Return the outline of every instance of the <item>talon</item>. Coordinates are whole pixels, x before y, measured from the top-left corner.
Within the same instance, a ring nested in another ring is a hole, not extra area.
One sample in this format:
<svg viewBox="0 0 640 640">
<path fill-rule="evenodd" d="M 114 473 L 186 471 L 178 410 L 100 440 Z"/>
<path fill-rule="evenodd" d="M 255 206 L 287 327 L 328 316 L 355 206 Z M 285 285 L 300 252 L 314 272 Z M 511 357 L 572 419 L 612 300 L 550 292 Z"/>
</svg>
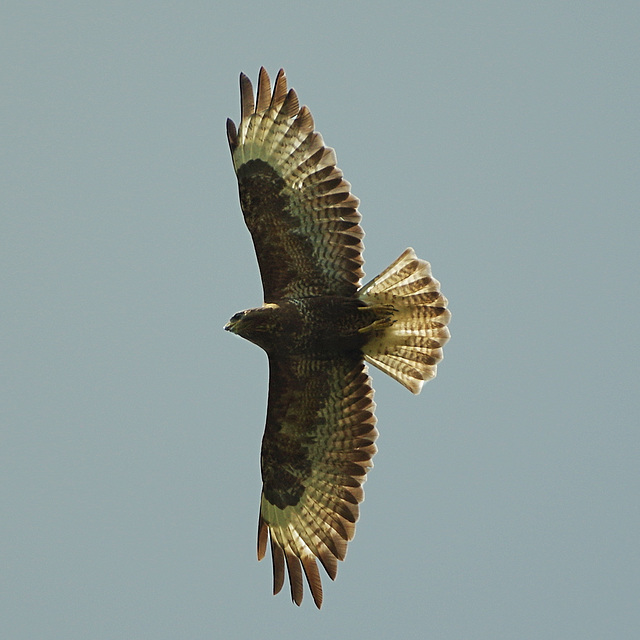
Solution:
<svg viewBox="0 0 640 640">
<path fill-rule="evenodd" d="M 358 333 L 367 333 L 381 329 L 385 329 L 394 324 L 395 320 L 393 320 L 391 316 L 386 317 L 378 319 L 369 325 L 365 327 L 358 329 Z"/>
<path fill-rule="evenodd" d="M 397 311 L 392 304 L 376 304 L 360 308 L 373 312 L 379 317 L 368 325 L 357 330 L 359 333 L 364 334 L 380 330 L 384 330 L 396 322 L 392 314 Z"/>
<path fill-rule="evenodd" d="M 373 311 L 379 315 L 384 315 L 382 314 L 391 315 L 399 310 L 389 303 L 379 303 L 370 305 L 358 307 L 359 310 Z"/>
</svg>

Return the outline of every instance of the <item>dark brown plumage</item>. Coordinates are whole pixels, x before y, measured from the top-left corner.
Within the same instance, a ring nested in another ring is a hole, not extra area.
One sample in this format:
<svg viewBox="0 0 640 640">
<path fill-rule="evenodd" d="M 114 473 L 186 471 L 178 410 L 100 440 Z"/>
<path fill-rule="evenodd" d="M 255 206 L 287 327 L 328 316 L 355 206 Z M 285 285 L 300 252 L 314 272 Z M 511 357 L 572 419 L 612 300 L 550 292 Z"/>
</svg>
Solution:
<svg viewBox="0 0 640 640">
<path fill-rule="evenodd" d="M 249 79 L 241 73 L 241 120 L 238 128 L 228 119 L 227 132 L 238 183 L 242 210 L 254 243 L 264 289 L 264 306 L 235 314 L 225 328 L 261 346 L 269 357 L 269 396 L 261 459 L 263 485 L 258 528 L 258 559 L 263 558 L 270 538 L 275 594 L 282 588 L 287 567 L 293 601 L 302 602 L 304 574 L 317 607 L 322 604 L 322 587 L 316 561 L 320 561 L 332 580 L 336 577 L 338 560 L 344 560 L 348 541 L 353 537 L 363 495 L 362 486 L 376 450 L 373 391 L 365 360 L 392 376 L 416 394 L 424 381 L 434 377 L 444 343 L 449 339 L 447 303 L 427 264 L 408 248 L 387 270 L 361 288 L 363 238 L 357 201 L 336 165 L 335 152 L 325 146 L 307 107 L 300 108 L 295 92 L 287 89 L 284 71 L 279 71 L 272 91 L 268 74 L 261 68 L 256 99 Z"/>
</svg>

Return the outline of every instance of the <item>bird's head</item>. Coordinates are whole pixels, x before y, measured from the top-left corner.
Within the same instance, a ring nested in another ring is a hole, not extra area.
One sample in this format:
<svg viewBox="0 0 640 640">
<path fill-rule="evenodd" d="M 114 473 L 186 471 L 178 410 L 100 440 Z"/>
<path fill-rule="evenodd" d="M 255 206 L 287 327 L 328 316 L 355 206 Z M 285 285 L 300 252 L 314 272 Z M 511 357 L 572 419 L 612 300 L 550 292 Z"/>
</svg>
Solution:
<svg viewBox="0 0 640 640">
<path fill-rule="evenodd" d="M 274 330 L 275 324 L 274 310 L 278 309 L 278 305 L 274 304 L 266 304 L 261 307 L 241 311 L 233 315 L 224 327 L 224 329 L 233 333 L 239 335 L 256 344 L 265 348 L 265 344 L 268 340 L 268 335 Z"/>
<path fill-rule="evenodd" d="M 224 330 L 229 331 L 236 334 L 241 334 L 241 329 L 243 321 L 245 317 L 251 310 L 244 310 L 234 314 L 224 326 Z"/>
</svg>

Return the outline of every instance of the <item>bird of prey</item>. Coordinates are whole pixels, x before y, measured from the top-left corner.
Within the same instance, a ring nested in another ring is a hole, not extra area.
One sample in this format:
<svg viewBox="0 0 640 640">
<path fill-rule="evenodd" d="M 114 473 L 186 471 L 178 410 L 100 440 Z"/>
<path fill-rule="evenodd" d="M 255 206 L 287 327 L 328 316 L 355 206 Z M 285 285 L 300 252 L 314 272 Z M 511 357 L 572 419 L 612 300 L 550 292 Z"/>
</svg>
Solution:
<svg viewBox="0 0 640 640">
<path fill-rule="evenodd" d="M 263 559 L 270 539 L 275 594 L 281 590 L 287 568 L 293 602 L 302 604 L 304 574 L 316 606 L 320 608 L 323 596 L 318 559 L 332 580 L 336 578 L 338 561 L 345 558 L 348 541 L 353 538 L 366 475 L 372 465 L 377 434 L 372 385 L 365 362 L 375 365 L 417 395 L 425 381 L 433 378 L 450 334 L 447 327 L 450 315 L 438 281 L 432 277 L 429 263 L 418 258 L 410 248 L 378 276 L 362 287 L 363 243 L 359 203 L 336 164 L 335 151 L 325 145 L 306 106 L 301 107 L 294 89 L 288 89 L 284 70 L 280 70 L 272 87 L 266 69 L 260 68 L 256 97 L 249 78 L 240 74 L 241 118 L 238 127 L 227 119 L 227 134 L 238 183 L 241 208 L 254 243 L 265 297 L 262 306 L 236 313 L 224 327 L 265 349 L 269 364 L 268 405 L 261 454 L 262 492 L 258 525 L 257 558 Z"/>
</svg>

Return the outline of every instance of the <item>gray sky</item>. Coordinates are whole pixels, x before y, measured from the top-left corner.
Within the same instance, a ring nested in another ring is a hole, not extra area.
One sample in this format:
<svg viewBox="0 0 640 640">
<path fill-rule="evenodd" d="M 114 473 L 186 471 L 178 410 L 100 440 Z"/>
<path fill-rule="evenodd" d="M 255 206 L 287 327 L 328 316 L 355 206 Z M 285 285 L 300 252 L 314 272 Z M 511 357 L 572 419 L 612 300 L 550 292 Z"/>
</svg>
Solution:
<svg viewBox="0 0 640 640">
<path fill-rule="evenodd" d="M 0 23 L 2 250 L 0 254 L 2 375 L 0 467 L 0 636 L 13 639 L 324 638 L 328 637 L 486 639 L 637 638 L 640 625 L 638 327 L 640 7 L 637 2 L 420 2 L 226 3 L 206 2 L 4 3 Z M 239 116 L 238 73 L 245 70 L 255 82 L 261 64 L 274 75 L 282 65 L 361 200 L 369 279 L 410 246 L 430 262 L 452 306 L 452 336 L 437 378 L 417 398 L 380 372 L 374 370 L 380 437 L 355 540 L 334 584 L 325 578 L 325 604 L 318 613 L 307 591 L 301 610 L 292 605 L 287 591 L 272 598 L 270 561 L 256 563 L 255 541 L 260 484 L 259 450 L 266 405 L 267 359 L 259 349 L 221 330 L 232 313 L 262 302 L 256 259 L 242 218 L 224 130 L 225 118 Z"/>
</svg>

